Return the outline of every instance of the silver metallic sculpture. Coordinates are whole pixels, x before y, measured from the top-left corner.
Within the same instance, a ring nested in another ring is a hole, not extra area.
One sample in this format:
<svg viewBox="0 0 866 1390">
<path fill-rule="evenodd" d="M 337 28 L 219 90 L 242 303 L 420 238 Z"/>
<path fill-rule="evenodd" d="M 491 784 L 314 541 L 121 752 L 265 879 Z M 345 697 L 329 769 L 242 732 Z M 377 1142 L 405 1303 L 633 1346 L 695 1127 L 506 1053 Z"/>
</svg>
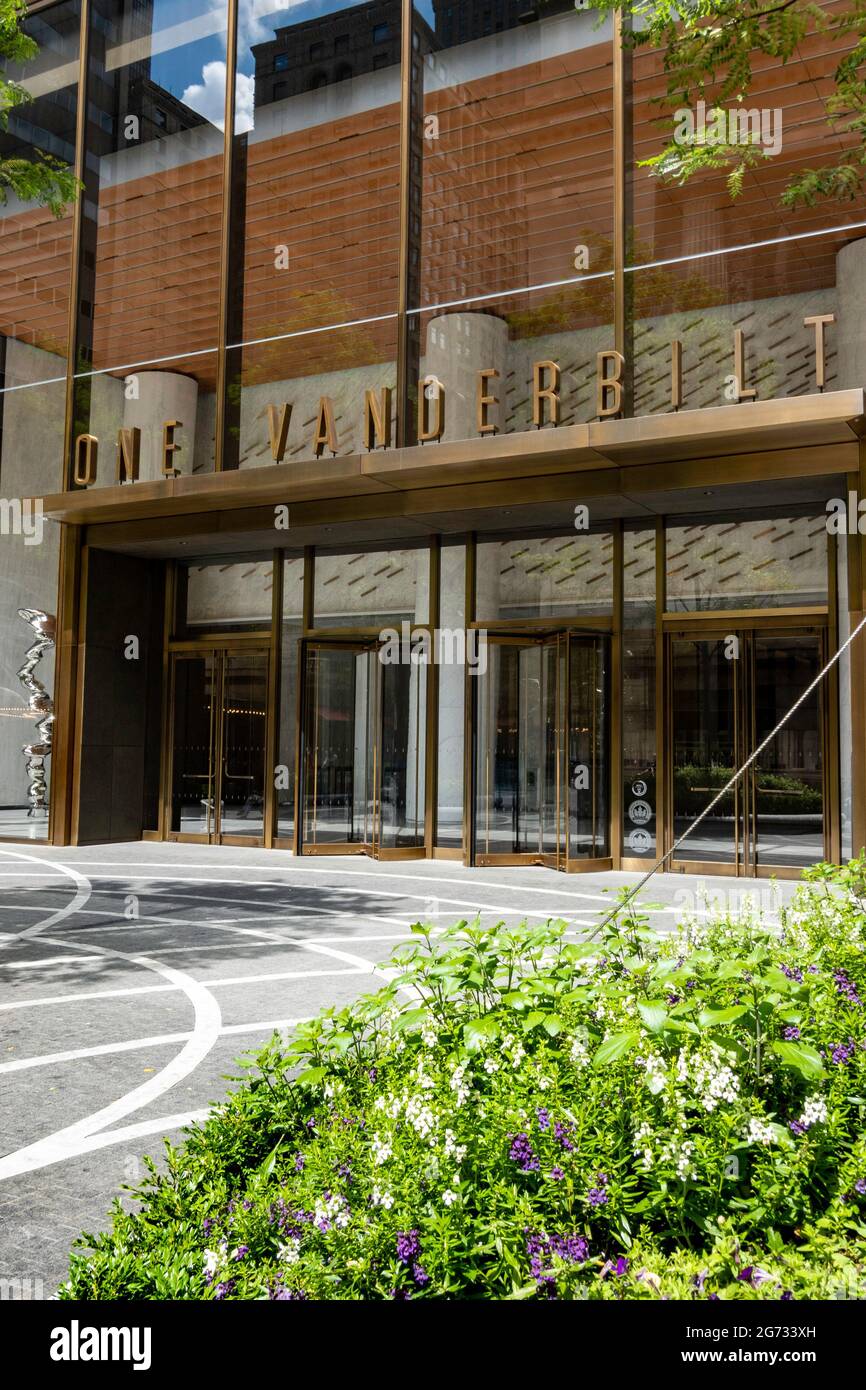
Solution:
<svg viewBox="0 0 866 1390">
<path fill-rule="evenodd" d="M 41 740 L 23 745 L 22 750 L 27 760 L 27 770 L 30 781 L 29 790 L 30 807 L 27 818 L 44 819 L 48 816 L 47 790 L 45 761 L 52 748 L 53 723 L 55 718 L 53 700 L 42 683 L 35 677 L 34 672 L 45 652 L 55 646 L 56 618 L 40 610 L 20 608 L 17 615 L 30 624 L 36 634 L 36 640 L 27 650 L 24 664 L 16 675 L 28 692 L 28 705 L 32 714 L 39 717 L 36 727 Z"/>
</svg>

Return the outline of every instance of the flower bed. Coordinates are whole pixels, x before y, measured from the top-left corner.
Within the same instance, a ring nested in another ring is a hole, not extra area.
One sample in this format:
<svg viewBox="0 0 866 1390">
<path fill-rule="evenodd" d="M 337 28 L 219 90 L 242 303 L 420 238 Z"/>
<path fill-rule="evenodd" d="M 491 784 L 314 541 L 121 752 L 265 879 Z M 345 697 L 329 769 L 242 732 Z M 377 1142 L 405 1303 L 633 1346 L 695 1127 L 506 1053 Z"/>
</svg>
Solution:
<svg viewBox="0 0 866 1390">
<path fill-rule="evenodd" d="M 61 1297 L 106 1299 L 757 1298 L 862 1297 L 866 1288 L 866 1053 L 864 948 L 866 860 L 842 869 L 814 869 L 777 925 L 721 918 L 689 924 L 677 936 L 654 934 L 650 915 L 625 912 L 593 942 L 561 923 L 490 930 L 463 923 L 439 934 L 419 924 L 413 944 L 398 950 L 388 987 L 338 1012 L 327 1011 L 284 1044 L 277 1040 L 246 1063 L 243 1083 L 138 1191 L 134 1215 L 116 1207 L 110 1233 L 82 1238 Z"/>
</svg>

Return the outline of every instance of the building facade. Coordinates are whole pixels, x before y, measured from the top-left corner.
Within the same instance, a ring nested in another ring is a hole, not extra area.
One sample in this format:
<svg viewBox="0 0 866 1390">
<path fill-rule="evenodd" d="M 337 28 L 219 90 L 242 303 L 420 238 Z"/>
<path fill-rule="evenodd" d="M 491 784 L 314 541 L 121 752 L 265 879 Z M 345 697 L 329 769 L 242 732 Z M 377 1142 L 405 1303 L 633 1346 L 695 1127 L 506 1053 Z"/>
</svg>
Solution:
<svg viewBox="0 0 866 1390">
<path fill-rule="evenodd" d="M 796 171 L 837 160 L 845 143 L 823 106 L 848 37 L 815 31 L 786 66 L 758 58 L 752 106 L 771 115 L 778 138 L 733 200 L 721 173 L 667 186 L 643 162 L 660 148 L 661 53 L 623 46 L 618 26 L 572 5 L 486 0 L 278 6 L 278 0 L 39 0 L 24 22 L 40 51 L 16 76 L 29 94 L 0 136 L 0 156 L 52 155 L 77 173 L 82 194 L 60 217 L 10 198 L 0 209 L 0 836 L 65 844 L 146 838 L 557 867 L 647 867 L 669 849 L 845 643 L 866 608 L 866 543 L 858 525 L 866 484 L 866 207 L 862 198 L 790 209 L 779 196 Z M 861 634 L 818 682 L 748 772 L 674 853 L 670 867 L 745 875 L 794 875 L 816 860 L 849 857 L 866 843 L 866 636 Z"/>
</svg>

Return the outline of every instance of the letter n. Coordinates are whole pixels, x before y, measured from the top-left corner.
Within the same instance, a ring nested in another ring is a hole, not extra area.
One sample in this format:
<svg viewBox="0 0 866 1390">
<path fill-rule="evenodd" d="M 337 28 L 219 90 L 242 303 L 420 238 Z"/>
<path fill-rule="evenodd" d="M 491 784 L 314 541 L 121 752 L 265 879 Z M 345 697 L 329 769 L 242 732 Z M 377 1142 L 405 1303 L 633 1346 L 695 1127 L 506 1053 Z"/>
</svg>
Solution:
<svg viewBox="0 0 866 1390">
<path fill-rule="evenodd" d="M 364 446 L 369 452 L 378 447 L 389 447 L 391 439 L 391 410 L 392 392 L 390 387 L 381 387 L 379 394 L 372 390 L 365 390 L 364 409 Z"/>
<path fill-rule="evenodd" d="M 117 437 L 116 478 L 119 483 L 139 480 L 140 462 L 141 432 L 139 427 L 120 428 Z"/>
</svg>

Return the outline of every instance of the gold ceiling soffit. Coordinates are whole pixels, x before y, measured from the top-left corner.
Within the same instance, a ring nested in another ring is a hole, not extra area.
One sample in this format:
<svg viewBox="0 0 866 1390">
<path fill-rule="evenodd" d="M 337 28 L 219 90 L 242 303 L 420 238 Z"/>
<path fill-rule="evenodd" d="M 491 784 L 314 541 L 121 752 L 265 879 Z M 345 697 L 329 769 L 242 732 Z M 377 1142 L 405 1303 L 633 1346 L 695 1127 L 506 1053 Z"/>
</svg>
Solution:
<svg viewBox="0 0 866 1390">
<path fill-rule="evenodd" d="M 623 484 L 627 490 L 689 484 L 688 463 L 717 459 L 730 465 L 738 455 L 789 456 L 781 466 L 796 473 L 845 471 L 844 458 L 815 460 L 812 467 L 796 468 L 792 456 L 807 450 L 852 445 L 866 432 L 866 392 L 860 388 L 828 393 L 537 430 L 224 472 L 192 475 L 55 494 L 43 499 L 45 516 L 64 523 L 89 524 L 217 511 L 230 511 L 290 503 L 434 489 L 512 479 L 624 469 L 635 470 Z M 773 467 L 770 456 L 766 475 L 762 469 L 756 476 L 785 476 Z M 682 464 L 676 483 L 671 483 L 670 468 Z"/>
</svg>

